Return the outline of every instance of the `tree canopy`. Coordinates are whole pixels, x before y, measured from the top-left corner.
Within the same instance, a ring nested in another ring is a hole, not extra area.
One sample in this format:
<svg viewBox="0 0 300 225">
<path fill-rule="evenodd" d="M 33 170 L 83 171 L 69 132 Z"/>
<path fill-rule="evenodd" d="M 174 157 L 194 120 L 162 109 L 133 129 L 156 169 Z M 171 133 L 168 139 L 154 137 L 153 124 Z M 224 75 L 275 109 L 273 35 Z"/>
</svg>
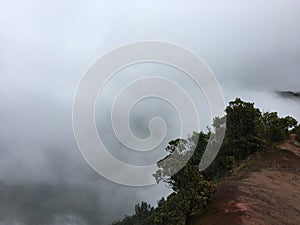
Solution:
<svg viewBox="0 0 300 225">
<path fill-rule="evenodd" d="M 292 131 L 300 135 L 300 127 L 295 119 L 289 116 L 281 118 L 276 112 L 267 112 L 263 113 L 251 103 L 242 101 L 240 98 L 237 98 L 225 108 L 226 115 L 222 117 L 216 117 L 213 122 L 212 127 L 207 133 L 201 132 L 193 132 L 192 135 L 185 139 L 180 138 L 170 141 L 166 149 L 168 155 L 163 159 L 157 162 L 158 169 L 154 175 L 157 182 L 165 182 L 174 191 L 171 195 L 158 201 L 158 206 L 155 208 L 144 202 L 135 206 L 135 215 L 131 216 L 126 216 L 124 220 L 115 223 L 112 225 L 163 225 L 167 224 L 172 225 L 189 225 L 192 216 L 199 213 L 204 210 L 208 203 L 211 196 L 216 189 L 217 184 L 236 166 L 240 164 L 246 159 L 254 153 L 260 151 L 265 151 L 269 145 L 276 141 L 283 140 Z M 199 172 L 199 164 L 210 139 L 215 142 L 220 141 L 219 137 L 221 132 L 225 132 L 225 136 L 218 154 L 212 164 L 205 171 Z M 181 168 L 182 162 L 188 162 Z M 179 172 L 174 174 L 174 170 Z"/>
</svg>

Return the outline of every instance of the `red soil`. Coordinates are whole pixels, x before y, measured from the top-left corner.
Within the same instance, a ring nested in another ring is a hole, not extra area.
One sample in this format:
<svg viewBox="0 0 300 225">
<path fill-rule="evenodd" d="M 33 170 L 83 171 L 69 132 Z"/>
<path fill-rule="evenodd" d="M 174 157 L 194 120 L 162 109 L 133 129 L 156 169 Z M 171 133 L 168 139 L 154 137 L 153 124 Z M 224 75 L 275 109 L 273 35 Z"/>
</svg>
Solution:
<svg viewBox="0 0 300 225">
<path fill-rule="evenodd" d="M 220 184 L 216 193 L 212 198 L 210 206 L 205 213 L 194 218 L 194 225 L 198 225 L 202 224 L 209 225 L 232 225 L 236 224 L 245 225 L 300 225 L 300 148 L 294 145 L 290 141 L 286 141 L 279 144 L 265 153 L 255 158 L 249 167 L 238 172 L 235 177 L 227 180 Z"/>
</svg>

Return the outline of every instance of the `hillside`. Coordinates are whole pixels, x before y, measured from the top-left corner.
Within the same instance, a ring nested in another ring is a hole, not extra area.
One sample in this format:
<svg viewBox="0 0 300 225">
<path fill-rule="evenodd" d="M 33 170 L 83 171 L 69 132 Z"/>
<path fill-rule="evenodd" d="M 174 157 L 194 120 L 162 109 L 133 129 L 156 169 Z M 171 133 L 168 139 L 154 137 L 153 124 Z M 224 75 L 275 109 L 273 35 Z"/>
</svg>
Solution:
<svg viewBox="0 0 300 225">
<path fill-rule="evenodd" d="M 241 224 L 270 225 L 296 225 L 300 224 L 300 148 L 290 143 L 290 141 L 282 141 L 264 153 L 256 156 L 252 160 L 251 165 L 246 168 L 240 170 L 234 177 L 223 182 L 219 185 L 217 192 L 213 195 L 209 206 L 204 214 L 199 215 L 194 218 L 193 225 Z"/>
<path fill-rule="evenodd" d="M 277 112 L 267 112 L 263 113 L 250 102 L 244 102 L 239 97 L 228 104 L 225 110 L 226 114 L 222 118 L 216 117 L 213 123 L 213 131 L 196 133 L 185 139 L 171 140 L 165 150 L 170 153 L 163 159 L 157 162 L 158 169 L 154 176 L 157 181 L 166 183 L 173 191 L 167 198 L 158 201 L 158 206 L 155 208 L 144 202 L 135 206 L 136 213 L 112 224 L 117 225 L 163 225 L 240 224 L 300 224 L 300 167 L 300 147 L 297 139 L 300 135 L 300 127 L 297 120 L 289 116 L 279 117 Z M 203 171 L 199 171 L 199 164 L 204 155 L 205 147 L 219 142 L 221 146 L 215 160 Z M 177 166 L 189 153 L 192 157 L 177 173 L 173 173 Z M 225 133 L 224 139 L 220 138 Z"/>
</svg>

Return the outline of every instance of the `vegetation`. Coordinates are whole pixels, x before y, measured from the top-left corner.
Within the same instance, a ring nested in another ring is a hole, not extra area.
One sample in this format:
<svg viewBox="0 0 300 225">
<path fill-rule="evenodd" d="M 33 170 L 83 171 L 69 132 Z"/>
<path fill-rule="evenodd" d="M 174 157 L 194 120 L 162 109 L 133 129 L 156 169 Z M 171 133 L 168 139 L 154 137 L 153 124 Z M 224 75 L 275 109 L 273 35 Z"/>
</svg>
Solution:
<svg viewBox="0 0 300 225">
<path fill-rule="evenodd" d="M 172 140 L 166 148 L 168 155 L 157 163 L 159 170 L 153 175 L 158 182 L 165 182 L 174 191 L 171 195 L 158 201 L 158 206 L 155 208 L 144 202 L 135 206 L 135 215 L 131 216 L 127 216 L 121 221 L 113 223 L 113 225 L 170 225 L 174 224 L 179 225 L 189 225 L 192 216 L 199 213 L 206 208 L 210 197 L 216 189 L 216 185 L 236 168 L 244 164 L 253 153 L 260 151 L 265 151 L 266 147 L 276 141 L 282 140 L 287 137 L 291 130 L 299 135 L 300 127 L 295 119 L 289 116 L 280 118 L 276 112 L 271 112 L 261 113 L 260 110 L 254 107 L 254 103 L 245 102 L 238 98 L 234 100 L 230 102 L 225 111 L 226 115 L 220 118 L 215 118 L 213 124 L 213 129 L 206 133 L 202 132 L 198 133 L 194 133 L 186 139 L 180 139 Z M 199 164 L 208 143 L 210 136 L 214 142 L 220 141 L 218 138 L 222 132 L 225 132 L 225 136 L 218 154 L 213 163 L 203 172 L 199 172 Z M 174 174 L 179 164 L 188 159 L 187 163 L 178 172 Z"/>
<path fill-rule="evenodd" d="M 300 125 L 299 125 L 295 126 L 295 127 L 292 132 L 296 134 L 297 134 L 299 140 L 300 138 Z"/>
</svg>

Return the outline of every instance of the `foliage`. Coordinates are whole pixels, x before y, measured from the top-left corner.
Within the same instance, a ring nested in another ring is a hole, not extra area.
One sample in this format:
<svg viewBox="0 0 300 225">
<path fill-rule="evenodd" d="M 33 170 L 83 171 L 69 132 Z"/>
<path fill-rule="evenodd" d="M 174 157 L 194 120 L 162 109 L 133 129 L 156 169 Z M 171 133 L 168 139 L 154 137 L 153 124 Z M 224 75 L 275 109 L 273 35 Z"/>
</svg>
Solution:
<svg viewBox="0 0 300 225">
<path fill-rule="evenodd" d="M 297 134 L 299 140 L 300 138 L 300 125 L 299 125 L 295 126 L 295 127 L 292 132 L 296 134 Z"/>
<path fill-rule="evenodd" d="M 261 113 L 260 110 L 254 107 L 254 103 L 244 102 L 239 97 L 230 102 L 225 111 L 226 115 L 222 117 L 216 117 L 213 122 L 213 128 L 207 133 L 202 132 L 198 133 L 194 132 L 191 136 L 186 139 L 178 139 L 170 141 L 166 149 L 168 155 L 157 163 L 158 169 L 154 176 L 157 182 L 163 182 L 167 183 L 169 187 L 173 189 L 173 193 L 165 200 L 164 198 L 158 201 L 158 205 L 155 209 L 146 203 L 136 204 L 136 214 L 132 216 L 128 216 L 121 222 L 114 223 L 114 225 L 137 225 L 141 224 L 146 225 L 163 225 L 167 224 L 186 225 L 190 224 L 192 216 L 201 212 L 207 205 L 210 197 L 216 189 L 216 184 L 220 181 L 235 168 L 241 167 L 247 164 L 250 155 L 258 151 L 264 151 L 267 145 L 279 140 L 286 138 L 290 131 L 296 132 L 300 136 L 300 127 L 295 119 L 289 116 L 280 118 L 276 112 Z M 225 131 L 225 136 L 218 154 L 212 164 L 204 172 L 199 172 L 199 164 L 206 148 L 209 144 L 218 142 Z"/>
<path fill-rule="evenodd" d="M 263 114 L 263 122 L 265 130 L 265 137 L 269 142 L 278 141 L 283 139 L 287 137 L 288 134 L 291 129 L 295 128 L 298 122 L 293 118 L 289 116 L 283 117 L 285 118 L 280 118 L 277 113 L 277 112 L 267 112 Z"/>
<path fill-rule="evenodd" d="M 122 221 L 113 223 L 113 225 L 151 225 L 151 223 L 149 223 L 149 217 L 154 210 L 154 207 L 151 207 L 151 205 L 146 203 L 147 202 L 141 202 L 141 204 L 139 204 L 135 205 L 135 215 L 131 216 L 125 216 L 125 217 Z"/>
</svg>

